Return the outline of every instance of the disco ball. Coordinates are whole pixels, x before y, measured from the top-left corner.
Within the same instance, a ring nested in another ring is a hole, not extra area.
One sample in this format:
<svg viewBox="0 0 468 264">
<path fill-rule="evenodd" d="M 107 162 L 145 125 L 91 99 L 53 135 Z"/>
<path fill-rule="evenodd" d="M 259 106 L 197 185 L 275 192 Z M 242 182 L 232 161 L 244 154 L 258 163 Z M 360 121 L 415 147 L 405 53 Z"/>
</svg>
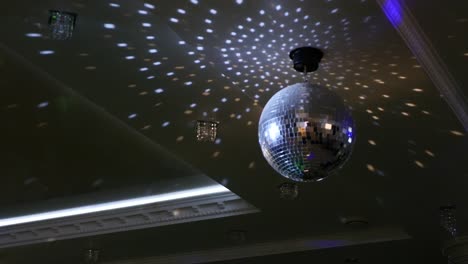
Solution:
<svg viewBox="0 0 468 264">
<path fill-rule="evenodd" d="M 281 175 L 294 181 L 303 182 L 319 181 L 332 174 L 342 167 L 350 155 L 355 141 L 355 130 L 350 109 L 345 106 L 343 101 L 338 95 L 326 88 L 308 83 L 298 83 L 282 89 L 275 94 L 268 102 L 264 108 L 259 121 L 259 142 L 264 156 L 270 165 Z"/>
</svg>

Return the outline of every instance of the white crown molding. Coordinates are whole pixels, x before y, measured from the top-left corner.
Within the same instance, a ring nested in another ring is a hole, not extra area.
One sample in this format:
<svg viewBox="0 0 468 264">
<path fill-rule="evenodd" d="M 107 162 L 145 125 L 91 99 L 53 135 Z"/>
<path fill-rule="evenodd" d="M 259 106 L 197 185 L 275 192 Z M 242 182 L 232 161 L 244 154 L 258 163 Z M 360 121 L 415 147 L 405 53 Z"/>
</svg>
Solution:
<svg viewBox="0 0 468 264">
<path fill-rule="evenodd" d="M 240 197 L 232 193 L 219 193 L 205 196 L 158 203 L 141 206 L 77 216 L 0 228 L 0 248 L 4 248 L 81 237 L 155 227 L 202 220 L 225 217 L 259 212 L 259 210 L 245 201 Z"/>
<path fill-rule="evenodd" d="M 279 254 L 304 251 L 317 250 L 328 248 L 333 248 L 350 246 L 373 243 L 410 239 L 411 237 L 399 228 L 370 228 L 364 230 L 316 236 L 313 237 L 251 244 L 244 245 L 233 247 L 213 249 L 190 252 L 183 252 L 176 254 L 118 261 L 105 262 L 102 264 L 188 264 L 203 263 L 229 260 L 256 257 Z"/>
</svg>

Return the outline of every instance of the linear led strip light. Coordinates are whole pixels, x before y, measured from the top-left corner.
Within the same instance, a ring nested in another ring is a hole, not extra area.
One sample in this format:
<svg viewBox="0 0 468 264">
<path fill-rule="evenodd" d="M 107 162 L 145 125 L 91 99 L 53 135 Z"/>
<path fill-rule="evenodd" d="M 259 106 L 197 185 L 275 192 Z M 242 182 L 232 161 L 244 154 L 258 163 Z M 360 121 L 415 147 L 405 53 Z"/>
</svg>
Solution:
<svg viewBox="0 0 468 264">
<path fill-rule="evenodd" d="M 34 222 L 54 219 L 74 216 L 105 211 L 125 208 L 175 200 L 219 193 L 225 193 L 230 192 L 228 189 L 221 185 L 210 186 L 197 188 L 187 190 L 155 195 L 141 197 L 115 201 L 111 202 L 102 203 L 83 206 L 65 209 L 51 211 L 15 217 L 0 219 L 0 227 L 4 227 L 9 226 Z"/>
</svg>

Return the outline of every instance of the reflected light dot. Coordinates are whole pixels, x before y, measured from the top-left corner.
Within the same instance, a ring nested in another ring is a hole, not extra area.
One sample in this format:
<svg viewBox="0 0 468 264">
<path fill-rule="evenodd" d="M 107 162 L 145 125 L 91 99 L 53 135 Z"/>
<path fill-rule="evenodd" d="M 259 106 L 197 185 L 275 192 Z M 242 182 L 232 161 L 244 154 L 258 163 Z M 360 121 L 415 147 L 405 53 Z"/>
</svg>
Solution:
<svg viewBox="0 0 468 264">
<path fill-rule="evenodd" d="M 120 47 L 127 47 L 128 46 L 127 43 L 118 43 L 117 46 Z"/>
<path fill-rule="evenodd" d="M 177 9 L 177 12 L 181 14 L 186 14 L 186 11 L 182 9 Z"/>
<path fill-rule="evenodd" d="M 214 15 L 218 14 L 217 13 L 217 10 L 213 9 L 209 9 L 211 10 L 209 12 Z"/>
<path fill-rule="evenodd" d="M 146 36 L 146 39 L 149 40 L 153 40 L 156 38 L 153 36 Z"/>
<path fill-rule="evenodd" d="M 155 6 L 151 4 L 147 3 L 144 4 L 144 5 L 146 8 L 153 9 L 155 8 Z"/>
<path fill-rule="evenodd" d="M 417 166 L 421 168 L 424 168 L 425 167 L 423 163 L 417 160 L 414 161 Z"/>
<path fill-rule="evenodd" d="M 135 59 L 135 56 L 126 56 L 125 59 L 130 60 Z"/>
<path fill-rule="evenodd" d="M 149 53 L 156 53 L 159 51 L 156 49 L 149 49 Z"/>
<path fill-rule="evenodd" d="M 133 119 L 137 117 L 137 114 L 135 113 L 131 114 L 127 117 L 130 119 Z"/>
<path fill-rule="evenodd" d="M 142 22 L 142 26 L 145 27 L 151 27 L 151 24 L 149 23 L 144 22 L 143 24 Z"/>
<path fill-rule="evenodd" d="M 52 50 L 43 50 L 38 52 L 40 53 L 38 54 L 45 55 L 50 55 L 56 53 Z"/>
<path fill-rule="evenodd" d="M 110 23 L 105 23 L 104 26 L 104 28 L 109 29 L 115 29 L 115 25 Z"/>
<path fill-rule="evenodd" d="M 178 23 L 180 21 L 176 18 L 170 18 L 170 21 L 174 23 Z"/>
<path fill-rule="evenodd" d="M 28 33 L 24 35 L 31 38 L 37 38 L 42 37 L 42 34 L 38 33 Z"/>
<path fill-rule="evenodd" d="M 109 6 L 116 8 L 121 6 L 120 5 L 115 3 L 109 3 Z"/>
<path fill-rule="evenodd" d="M 435 157 L 435 154 L 429 150 L 425 150 L 425 153 L 430 156 L 433 157 Z"/>
<path fill-rule="evenodd" d="M 170 125 L 170 123 L 171 122 L 167 121 L 163 123 L 162 126 L 162 127 L 166 127 Z"/>
<path fill-rule="evenodd" d="M 45 101 L 46 102 L 42 102 L 37 105 L 38 108 L 43 108 L 48 106 L 49 102 Z"/>
<path fill-rule="evenodd" d="M 454 130 L 451 130 L 450 133 L 457 136 L 463 136 L 464 134 L 462 132 Z"/>
<path fill-rule="evenodd" d="M 158 94 L 159 94 L 164 92 L 165 91 L 161 88 L 158 88 L 153 91 Z"/>
</svg>

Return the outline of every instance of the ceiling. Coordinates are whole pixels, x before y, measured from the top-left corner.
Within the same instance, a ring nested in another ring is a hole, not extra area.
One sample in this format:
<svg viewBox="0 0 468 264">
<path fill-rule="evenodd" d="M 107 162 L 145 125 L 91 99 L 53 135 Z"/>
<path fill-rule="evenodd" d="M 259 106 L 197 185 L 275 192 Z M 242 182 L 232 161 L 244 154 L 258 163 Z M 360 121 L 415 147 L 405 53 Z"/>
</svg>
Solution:
<svg viewBox="0 0 468 264">
<path fill-rule="evenodd" d="M 408 240 L 312 251 L 223 263 L 283 263 L 292 256 L 300 264 L 310 259 L 333 263 L 356 257 L 366 264 L 385 258 L 390 250 L 401 263 L 412 262 L 426 252 L 429 257 L 425 263 L 440 263 L 440 244 L 444 237 L 439 227 L 439 207 L 448 203 L 457 203 L 459 229 L 463 231 L 468 221 L 466 194 L 468 163 L 466 132 L 423 69 L 375 1 L 366 0 L 268 1 L 116 1 L 37 1 L 19 0 L 2 3 L 0 10 L 0 69 L 1 79 L 0 116 L 3 126 L 0 139 L 0 170 L 4 180 L 0 192 L 1 216 L 28 213 L 38 204 L 52 203 L 58 208 L 83 202 L 77 198 L 100 193 L 111 193 L 106 200 L 132 193 L 142 193 L 167 186 L 166 181 L 193 187 L 215 180 L 260 209 L 261 213 L 6 249 L 0 250 L 0 263 L 30 263 L 45 252 L 55 252 L 45 257 L 50 263 L 78 263 L 83 250 L 91 243 L 102 250 L 102 259 L 106 262 L 236 246 L 226 233 L 240 229 L 248 235 L 245 244 L 316 236 L 351 231 L 343 222 L 352 217 L 366 219 L 372 227 L 397 227 L 414 238 Z M 337 92 L 352 108 L 357 127 L 357 141 L 351 158 L 339 174 L 319 183 L 300 184 L 300 197 L 294 201 L 280 200 L 277 186 L 287 180 L 274 173 L 263 158 L 257 142 L 257 124 L 262 108 L 274 92 L 303 78 L 292 69 L 288 53 L 293 47 L 311 45 L 324 49 L 325 55 L 318 70 L 310 80 Z M 412 0 L 407 5 L 465 94 L 468 81 L 465 72 L 468 60 L 468 4 L 460 1 L 434 3 Z M 48 38 L 47 18 L 50 8 L 78 13 L 76 28 L 70 41 L 57 41 Z M 214 119 L 220 122 L 217 142 L 210 144 L 195 141 L 194 125 L 196 119 Z M 411 253 L 404 253 L 407 247 L 415 248 Z"/>
</svg>

